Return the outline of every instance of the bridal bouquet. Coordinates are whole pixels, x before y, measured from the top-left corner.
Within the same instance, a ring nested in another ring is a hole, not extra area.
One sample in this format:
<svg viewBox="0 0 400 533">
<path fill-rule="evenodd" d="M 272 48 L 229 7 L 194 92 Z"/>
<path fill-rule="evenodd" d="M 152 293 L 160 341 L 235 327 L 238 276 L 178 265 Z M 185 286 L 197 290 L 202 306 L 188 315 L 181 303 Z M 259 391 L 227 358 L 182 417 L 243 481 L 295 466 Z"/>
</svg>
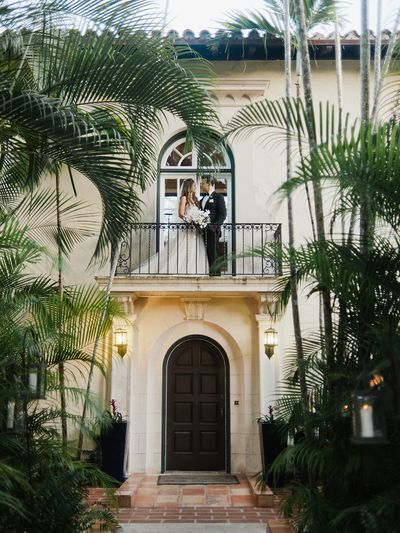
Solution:
<svg viewBox="0 0 400 533">
<path fill-rule="evenodd" d="M 209 211 L 203 211 L 199 209 L 191 209 L 187 216 L 185 218 L 186 222 L 200 229 L 204 229 L 210 222 Z"/>
</svg>

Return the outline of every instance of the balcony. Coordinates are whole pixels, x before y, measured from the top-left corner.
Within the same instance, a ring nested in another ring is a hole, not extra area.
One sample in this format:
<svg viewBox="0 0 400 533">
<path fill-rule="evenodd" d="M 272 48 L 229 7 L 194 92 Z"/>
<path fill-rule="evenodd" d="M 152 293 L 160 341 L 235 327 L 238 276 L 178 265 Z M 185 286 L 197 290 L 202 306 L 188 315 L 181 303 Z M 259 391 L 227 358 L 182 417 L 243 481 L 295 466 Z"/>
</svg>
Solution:
<svg viewBox="0 0 400 533">
<path fill-rule="evenodd" d="M 133 277 L 153 276 L 194 277 L 208 276 L 208 264 L 204 249 L 204 237 L 202 232 L 183 223 L 136 223 L 129 236 L 123 241 L 116 272 L 116 276 Z M 275 254 L 275 245 L 281 243 L 281 223 L 228 223 L 223 225 L 218 245 L 219 260 L 222 277 L 258 277 L 272 278 L 281 275 L 281 265 Z"/>
</svg>

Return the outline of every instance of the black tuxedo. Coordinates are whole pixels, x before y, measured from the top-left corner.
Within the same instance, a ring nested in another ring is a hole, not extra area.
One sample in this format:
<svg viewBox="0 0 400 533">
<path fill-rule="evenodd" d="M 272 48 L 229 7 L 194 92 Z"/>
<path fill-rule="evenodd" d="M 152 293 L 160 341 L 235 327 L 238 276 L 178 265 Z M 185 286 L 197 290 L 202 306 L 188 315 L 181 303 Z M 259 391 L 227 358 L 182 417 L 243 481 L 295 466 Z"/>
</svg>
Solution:
<svg viewBox="0 0 400 533">
<path fill-rule="evenodd" d="M 221 233 L 221 226 L 226 218 L 227 215 L 225 203 L 223 195 L 215 192 L 212 193 L 204 206 L 203 201 L 204 196 L 201 198 L 200 205 L 204 211 L 209 211 L 210 223 L 204 232 L 208 261 L 210 270 L 210 274 L 220 274 L 219 268 L 214 266 L 218 256 L 217 251 L 217 243 Z"/>
</svg>

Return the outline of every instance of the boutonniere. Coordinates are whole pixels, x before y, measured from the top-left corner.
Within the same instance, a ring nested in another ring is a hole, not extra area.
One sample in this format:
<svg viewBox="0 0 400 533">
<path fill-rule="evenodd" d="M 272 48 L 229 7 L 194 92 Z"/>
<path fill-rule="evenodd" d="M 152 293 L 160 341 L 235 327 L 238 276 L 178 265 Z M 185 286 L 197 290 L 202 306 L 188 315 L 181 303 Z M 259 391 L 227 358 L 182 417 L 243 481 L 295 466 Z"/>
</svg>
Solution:
<svg viewBox="0 0 400 533">
<path fill-rule="evenodd" d="M 208 202 L 209 203 L 214 203 L 214 199 L 210 198 Z"/>
</svg>

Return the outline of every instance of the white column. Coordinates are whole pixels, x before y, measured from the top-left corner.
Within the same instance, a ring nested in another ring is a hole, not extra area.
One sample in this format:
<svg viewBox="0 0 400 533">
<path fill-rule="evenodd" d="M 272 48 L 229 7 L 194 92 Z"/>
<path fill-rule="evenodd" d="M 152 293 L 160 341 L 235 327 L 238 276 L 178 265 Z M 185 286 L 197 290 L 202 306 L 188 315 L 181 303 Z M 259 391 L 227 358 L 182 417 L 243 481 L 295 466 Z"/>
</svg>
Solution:
<svg viewBox="0 0 400 533">
<path fill-rule="evenodd" d="M 134 332 L 136 317 L 133 313 L 134 309 L 134 301 L 135 297 L 129 296 L 117 297 L 118 301 L 126 314 L 126 319 L 120 320 L 114 320 L 113 327 L 113 332 L 117 329 L 126 329 L 127 333 L 127 340 L 128 346 L 126 354 L 122 359 L 118 354 L 114 346 L 111 367 L 111 399 L 116 400 L 117 410 L 121 412 L 124 418 L 129 418 L 130 411 L 129 406 L 129 402 L 131 385 L 131 358 L 133 353 L 134 339 Z"/>
<path fill-rule="evenodd" d="M 136 297 L 132 295 L 130 296 L 118 296 L 117 300 L 121 306 L 126 315 L 124 319 L 118 319 L 114 320 L 112 334 L 117 329 L 126 329 L 127 333 L 127 352 L 123 358 L 120 357 L 115 347 L 113 346 L 111 369 L 111 399 L 115 399 L 117 409 L 122 415 L 124 419 L 128 421 L 125 451 L 125 472 L 129 471 L 130 430 L 131 406 L 131 402 L 132 362 L 132 356 L 134 356 L 135 328 L 136 315 L 134 313 L 134 302 Z"/>
</svg>

